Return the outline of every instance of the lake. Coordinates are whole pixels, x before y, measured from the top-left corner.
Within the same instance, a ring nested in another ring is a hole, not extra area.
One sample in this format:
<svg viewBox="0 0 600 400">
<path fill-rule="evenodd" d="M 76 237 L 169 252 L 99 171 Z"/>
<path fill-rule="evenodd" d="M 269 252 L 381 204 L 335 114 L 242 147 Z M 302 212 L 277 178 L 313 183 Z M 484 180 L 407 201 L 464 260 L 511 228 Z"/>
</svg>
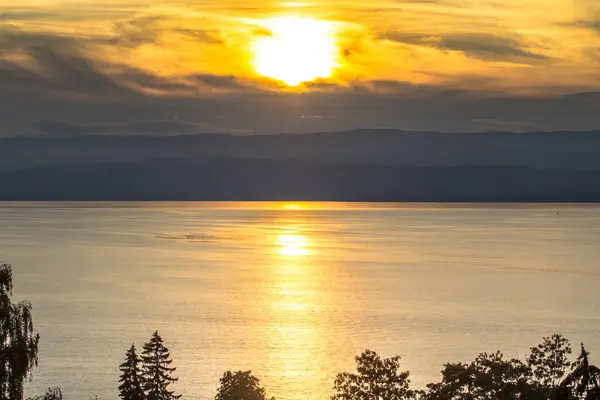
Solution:
<svg viewBox="0 0 600 400">
<path fill-rule="evenodd" d="M 39 361 L 26 395 L 41 394 L 46 387 L 61 386 L 67 399 L 117 399 L 118 366 L 131 342 L 140 347 L 157 329 L 171 352 L 180 379 L 175 388 L 188 399 L 213 399 L 221 374 L 228 369 L 251 369 L 271 395 L 279 399 L 317 400 L 329 398 L 335 373 L 354 370 L 353 357 L 368 347 L 384 356 L 401 355 L 403 368 L 410 370 L 415 388 L 437 379 L 445 361 L 470 361 L 478 352 L 501 350 L 508 356 L 523 356 L 546 335 L 560 332 L 570 339 L 575 350 L 583 340 L 591 352 L 592 360 L 600 363 L 600 207 L 594 205 L 466 204 L 214 203 L 0 203 L 0 259 L 13 265 L 15 298 L 32 301 L 35 324 L 41 335 Z"/>
</svg>

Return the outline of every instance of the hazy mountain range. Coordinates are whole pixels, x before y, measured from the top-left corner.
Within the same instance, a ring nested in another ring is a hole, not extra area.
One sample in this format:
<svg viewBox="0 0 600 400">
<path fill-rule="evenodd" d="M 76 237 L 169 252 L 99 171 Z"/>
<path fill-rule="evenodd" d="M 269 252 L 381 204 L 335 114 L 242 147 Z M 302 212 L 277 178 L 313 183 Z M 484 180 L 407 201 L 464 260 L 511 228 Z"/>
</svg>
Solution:
<svg viewBox="0 0 600 400">
<path fill-rule="evenodd" d="M 600 201 L 600 132 L 480 133 L 465 134 L 387 130 L 355 130 L 331 133 L 239 136 L 222 134 L 150 137 L 146 136 L 109 136 L 19 137 L 0 139 L 0 200 L 258 200 L 435 201 Z"/>
</svg>

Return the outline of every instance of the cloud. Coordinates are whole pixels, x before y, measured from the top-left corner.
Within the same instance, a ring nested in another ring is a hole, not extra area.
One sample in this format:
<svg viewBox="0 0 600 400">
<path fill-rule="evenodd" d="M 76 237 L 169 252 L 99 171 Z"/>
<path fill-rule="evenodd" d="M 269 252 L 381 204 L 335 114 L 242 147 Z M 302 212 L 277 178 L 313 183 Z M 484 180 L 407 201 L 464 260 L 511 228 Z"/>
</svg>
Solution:
<svg viewBox="0 0 600 400">
<path fill-rule="evenodd" d="M 114 44 L 127 47 L 136 47 L 146 43 L 156 42 L 163 32 L 159 24 L 160 22 L 165 20 L 165 18 L 160 16 L 145 16 L 143 17 L 139 17 L 128 20 L 115 23 L 115 34 L 111 41 Z"/>
<path fill-rule="evenodd" d="M 600 127 L 600 116 L 597 111 L 600 93 L 592 93 L 561 97 L 551 94 L 536 97 L 496 92 L 493 87 L 503 82 L 488 74 L 472 75 L 468 73 L 442 75 L 416 64 L 410 72 L 426 78 L 420 83 L 401 76 L 381 78 L 370 76 L 350 81 L 344 85 L 322 80 L 306 85 L 303 90 L 281 90 L 274 82 L 249 79 L 228 73 L 222 75 L 182 68 L 179 74 L 146 67 L 143 63 L 126 65 L 105 56 L 104 47 L 111 36 L 84 36 L 24 31 L 5 26 L 0 37 L 0 108 L 4 117 L 0 120 L 0 136 L 36 133 L 45 135 L 134 134 L 185 134 L 201 132 L 301 132 L 315 130 L 338 130 L 377 126 L 397 126 L 415 130 L 470 131 L 476 129 L 474 120 L 487 120 L 488 129 L 492 121 L 527 121 L 547 129 L 591 129 Z M 123 43 L 136 44 L 138 35 L 133 28 Z M 338 117 L 319 119 L 305 118 L 316 115 Z M 535 75 L 547 70 L 530 68 Z M 148 19 L 147 24 L 160 24 L 159 20 Z M 586 81 L 588 92 L 596 88 Z"/>
<path fill-rule="evenodd" d="M 206 123 L 191 122 L 178 120 L 174 118 L 173 120 L 155 120 L 124 122 L 111 122 L 80 124 L 73 124 L 64 122 L 47 120 L 35 122 L 33 126 L 37 134 L 53 136 L 70 136 L 107 135 L 136 136 L 140 135 L 149 136 L 167 136 L 209 133 L 246 134 L 253 133 L 249 130 L 231 129 L 219 127 Z"/>
<path fill-rule="evenodd" d="M 591 30 L 595 32 L 600 35 L 600 13 L 596 18 L 590 19 L 578 20 L 573 23 L 574 26 Z"/>
<path fill-rule="evenodd" d="M 64 52 L 58 52 L 51 48 L 35 47 L 28 49 L 29 62 L 21 62 L 0 60 L 0 86 L 6 88 L 17 87 L 32 90 L 40 93 L 49 92 L 68 94 L 76 94 L 95 97 L 132 95 L 132 93 L 101 72 L 88 60 L 81 56 Z"/>
<path fill-rule="evenodd" d="M 536 62 L 548 60 L 548 57 L 528 50 L 519 37 L 512 37 L 500 36 L 496 34 L 482 33 L 438 34 L 431 35 L 396 32 L 391 32 L 382 36 L 382 38 L 400 43 L 415 45 L 433 48 L 444 51 L 450 50 L 463 52 L 466 56 L 487 61 L 507 61 Z"/>
<path fill-rule="evenodd" d="M 56 49 L 60 48 L 64 50 L 70 51 L 77 46 L 75 39 L 71 37 L 49 33 L 33 32 L 23 30 L 9 25 L 3 27 L 0 23 L 0 54 L 17 53 L 21 52 L 26 53 L 37 48 L 49 48 Z"/>
<path fill-rule="evenodd" d="M 101 59 L 95 60 L 85 49 L 84 44 L 72 38 L 46 34 L 34 34 L 13 30 L 7 32 L 4 40 L 11 45 L 5 47 L 5 52 L 18 56 L 3 59 L 0 52 L 0 86 L 5 87 L 19 87 L 37 91 L 41 94 L 51 92 L 55 95 L 79 95 L 96 98 L 111 96 L 121 98 L 141 95 L 145 92 L 170 95 L 198 95 L 223 91 L 259 91 L 260 82 L 253 82 L 229 75 L 195 74 L 172 76 L 159 76 L 149 71 L 121 64 L 110 64 Z M 135 33 L 122 42 L 130 44 L 140 43 Z"/>
<path fill-rule="evenodd" d="M 528 133 L 529 132 L 539 132 L 544 131 L 531 122 L 515 121 L 508 121 L 493 119 L 476 119 L 472 121 L 474 122 L 475 130 L 479 131 L 488 132 L 494 131 L 501 132 Z"/>
<path fill-rule="evenodd" d="M 176 32 L 187 36 L 191 38 L 195 41 L 210 44 L 214 44 L 221 45 L 226 44 L 222 37 L 222 33 L 218 30 L 214 29 L 177 29 Z"/>
<path fill-rule="evenodd" d="M 251 90 L 257 86 L 251 84 L 238 77 L 229 75 L 230 76 L 223 75 L 201 74 L 196 74 L 189 77 L 191 81 L 199 83 L 203 85 L 214 89 L 237 90 Z"/>
<path fill-rule="evenodd" d="M 328 118 L 327 117 L 317 114 L 313 115 L 305 116 L 303 115 L 300 117 L 303 119 L 321 120 Z"/>
<path fill-rule="evenodd" d="M 40 11 L 23 8 L 19 9 L 10 9 L 0 12 L 0 22 L 5 21 L 9 22 L 14 21 L 21 21 L 34 20 L 45 19 L 50 17 L 54 17 L 54 14 L 46 11 Z"/>
</svg>

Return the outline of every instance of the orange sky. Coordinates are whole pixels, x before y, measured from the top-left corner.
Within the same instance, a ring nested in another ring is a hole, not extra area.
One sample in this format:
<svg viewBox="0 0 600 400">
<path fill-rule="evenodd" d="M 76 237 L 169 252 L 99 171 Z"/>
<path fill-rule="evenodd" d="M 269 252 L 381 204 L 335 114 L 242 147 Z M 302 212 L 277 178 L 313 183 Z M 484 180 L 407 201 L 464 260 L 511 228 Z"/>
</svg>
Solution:
<svg viewBox="0 0 600 400">
<path fill-rule="evenodd" d="M 109 1 L 75 0 L 0 0 L 0 105 L 6 112 L 0 123 L 0 136 L 69 131 L 113 132 L 152 125 L 157 132 L 178 125 L 164 134 L 199 132 L 299 132 L 374 127 L 423 130 L 464 131 L 493 129 L 540 130 L 567 129 L 596 129 L 600 124 L 599 108 L 600 90 L 600 3 L 596 0 L 395 0 L 368 1 L 344 0 L 321 1 L 269 1 L 113 0 Z"/>
<path fill-rule="evenodd" d="M 322 76 L 321 83 L 344 85 L 355 81 L 386 80 L 423 84 L 444 84 L 453 88 L 487 90 L 515 93 L 562 93 L 600 88 L 600 6 L 594 6 L 595 0 L 519 0 L 485 1 L 421 0 L 362 2 L 349 0 L 324 2 L 174 1 L 139 2 L 122 0 L 108 2 L 31 0 L 27 1 L 1 0 L 0 26 L 23 34 L 50 35 L 70 38 L 100 68 L 116 75 L 132 67 L 183 84 L 193 73 L 241 77 L 250 86 L 256 85 L 285 91 L 285 82 L 266 80 L 257 73 L 254 52 L 257 41 L 274 34 L 271 22 L 282 16 L 319 22 L 330 30 L 324 38 L 334 43 L 336 61 L 332 76 Z M 292 40 L 287 58 L 303 45 L 311 46 L 310 39 L 306 42 Z M 319 68 L 305 47 L 304 68 Z M 12 57 L 19 58 L 18 49 L 13 49 Z"/>
</svg>

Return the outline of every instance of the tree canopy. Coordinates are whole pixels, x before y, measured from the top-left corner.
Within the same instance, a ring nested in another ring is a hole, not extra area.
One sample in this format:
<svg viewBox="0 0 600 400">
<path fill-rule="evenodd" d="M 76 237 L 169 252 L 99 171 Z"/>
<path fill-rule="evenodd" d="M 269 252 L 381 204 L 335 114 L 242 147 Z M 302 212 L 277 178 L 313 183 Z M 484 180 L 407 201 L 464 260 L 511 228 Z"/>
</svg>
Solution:
<svg viewBox="0 0 600 400">
<path fill-rule="evenodd" d="M 582 343 L 580 355 L 571 367 L 571 371 L 563 380 L 560 384 L 558 393 L 555 395 L 553 400 L 600 400 L 600 368 L 590 364 L 588 358 L 589 354 L 585 349 Z"/>
<path fill-rule="evenodd" d="M 23 386 L 26 378 L 34 366 L 37 366 L 38 358 L 39 335 L 33 327 L 32 308 L 30 303 L 23 301 L 16 304 L 12 302 L 12 292 L 13 286 L 11 264 L 0 264 L 0 400 L 14 400 L 23 398 Z"/>
<path fill-rule="evenodd" d="M 409 371 L 400 371 L 400 357 L 382 358 L 375 352 L 367 349 L 360 355 L 354 358 L 357 366 L 357 373 L 348 373 L 346 372 L 338 374 L 334 383 L 334 393 L 331 397 L 331 400 L 394 400 L 413 399 L 416 395 L 410 388 Z"/>
<path fill-rule="evenodd" d="M 259 384 L 259 379 L 252 375 L 251 371 L 238 371 L 236 372 L 226 371 L 220 380 L 220 386 L 215 397 L 215 400 L 269 400 L 266 394 L 266 390 Z"/>
</svg>

